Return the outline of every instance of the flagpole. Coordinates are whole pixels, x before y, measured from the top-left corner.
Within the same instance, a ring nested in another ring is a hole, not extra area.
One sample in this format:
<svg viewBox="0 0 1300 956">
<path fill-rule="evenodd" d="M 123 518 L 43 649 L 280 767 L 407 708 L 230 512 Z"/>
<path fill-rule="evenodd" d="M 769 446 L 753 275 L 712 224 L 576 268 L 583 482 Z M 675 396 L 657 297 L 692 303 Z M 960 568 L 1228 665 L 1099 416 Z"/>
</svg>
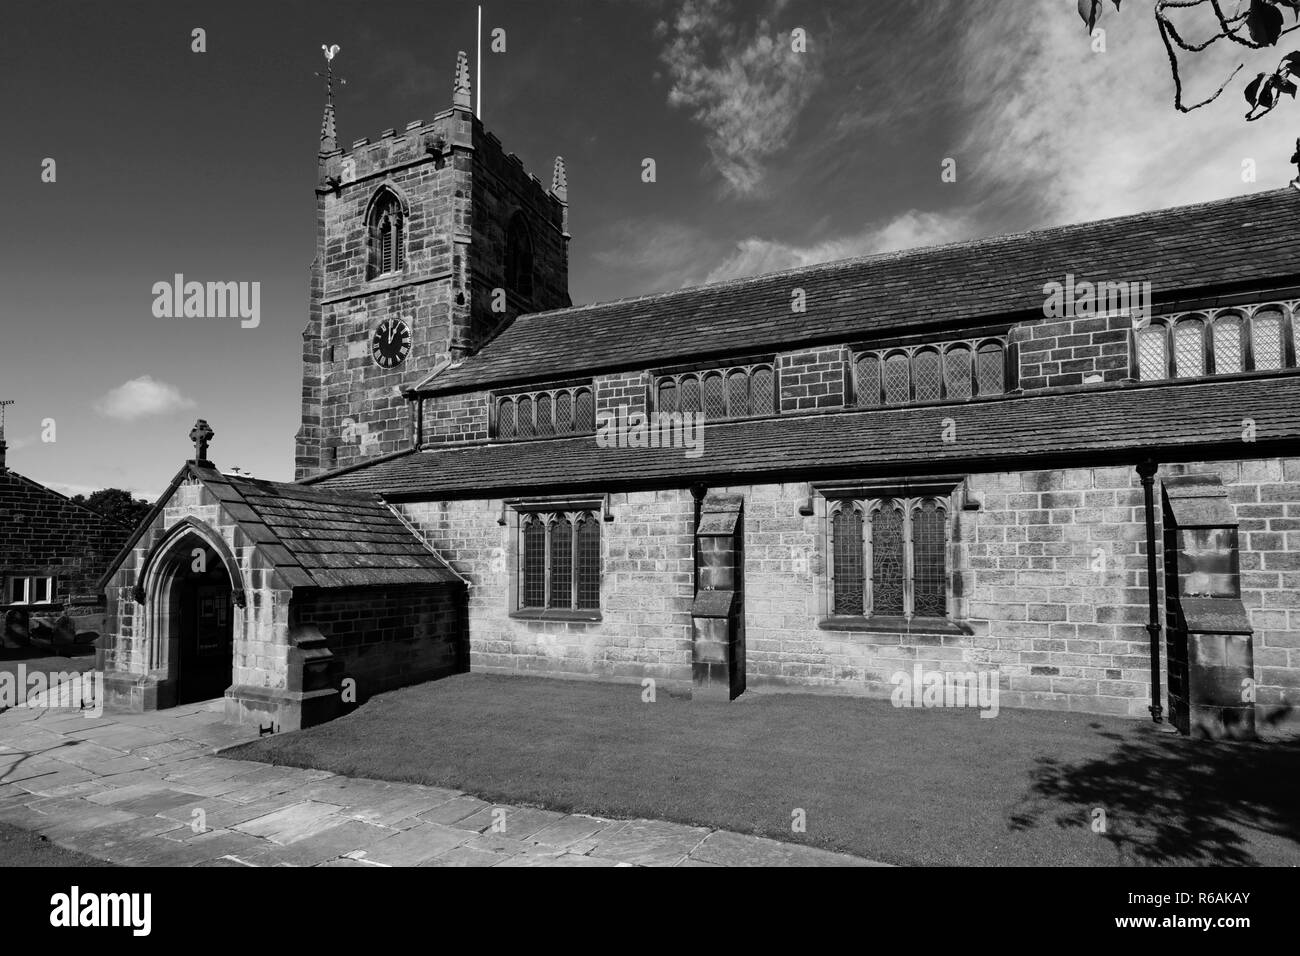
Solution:
<svg viewBox="0 0 1300 956">
<path fill-rule="evenodd" d="M 482 60 L 482 6 L 478 5 L 478 20 L 476 44 L 476 64 L 478 71 L 476 105 L 476 116 L 481 120 L 482 77 L 483 73 Z"/>
</svg>

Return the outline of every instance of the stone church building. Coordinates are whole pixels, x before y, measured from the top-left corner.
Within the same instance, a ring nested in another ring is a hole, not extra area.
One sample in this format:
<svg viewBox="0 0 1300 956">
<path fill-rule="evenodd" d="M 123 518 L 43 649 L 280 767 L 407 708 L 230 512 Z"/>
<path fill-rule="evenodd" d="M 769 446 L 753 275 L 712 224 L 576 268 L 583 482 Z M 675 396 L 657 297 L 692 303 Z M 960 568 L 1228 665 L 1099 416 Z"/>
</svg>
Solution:
<svg viewBox="0 0 1300 956">
<path fill-rule="evenodd" d="M 475 118 L 462 54 L 449 110 L 341 149 L 327 104 L 319 154 L 316 257 L 312 267 L 294 484 L 223 475 L 208 459 L 206 425 L 195 429 L 196 453 L 105 578 L 115 628 L 108 685 L 117 703 L 139 709 L 225 693 L 229 716 L 286 729 L 316 722 L 377 691 L 462 670 L 665 684 L 708 699 L 779 690 L 886 696 L 914 674 L 994 675 L 1003 705 L 1168 718 L 1184 732 L 1233 737 L 1296 721 L 1300 673 L 1300 191 L 1288 189 L 1134 216 L 841 262 L 620 301 L 573 307 L 567 291 L 568 199 L 565 166 L 557 158 L 548 187 Z"/>
</svg>

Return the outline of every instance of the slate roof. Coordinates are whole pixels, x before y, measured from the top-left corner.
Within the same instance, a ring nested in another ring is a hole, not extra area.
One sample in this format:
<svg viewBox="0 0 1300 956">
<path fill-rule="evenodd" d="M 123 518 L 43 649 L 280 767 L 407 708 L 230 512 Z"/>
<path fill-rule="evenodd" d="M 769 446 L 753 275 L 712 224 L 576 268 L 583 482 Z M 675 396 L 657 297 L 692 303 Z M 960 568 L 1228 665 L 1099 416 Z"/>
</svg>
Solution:
<svg viewBox="0 0 1300 956">
<path fill-rule="evenodd" d="M 1050 229 L 831 263 L 731 282 L 522 316 L 477 355 L 426 378 L 417 388 L 431 394 L 648 366 L 689 358 L 776 350 L 797 343 L 848 341 L 894 330 L 975 325 L 1042 309 L 1044 282 L 1063 281 L 1067 272 L 1090 281 L 1150 281 L 1157 302 L 1251 285 L 1266 289 L 1300 277 L 1300 191 L 1289 188 L 1208 203 Z M 791 289 L 804 288 L 809 306 L 804 314 L 791 311 Z"/>
<path fill-rule="evenodd" d="M 190 463 L 181 471 L 102 579 L 101 587 L 149 529 L 183 480 L 195 476 L 211 492 L 288 587 L 338 588 L 367 586 L 456 583 L 464 580 L 388 507 L 373 493 L 356 493 L 223 474 L 211 467 Z"/>
<path fill-rule="evenodd" d="M 680 487 L 709 476 L 769 476 L 769 480 L 828 477 L 838 474 L 927 474 L 958 467 L 987 471 L 1039 461 L 1043 466 L 1136 460 L 1149 454 L 1160 460 L 1220 455 L 1236 458 L 1252 449 L 1300 452 L 1300 373 L 1288 372 L 1262 377 L 1136 385 L 1122 388 L 1088 389 L 951 404 L 849 411 L 706 425 L 703 456 L 687 459 L 682 449 L 601 448 L 592 436 L 445 447 L 395 456 L 381 462 L 308 479 L 316 487 L 424 498 L 490 497 L 496 494 L 643 486 Z M 1255 421 L 1255 445 L 1243 445 L 1243 419 Z M 944 419 L 953 420 L 955 441 L 944 442 Z"/>
</svg>

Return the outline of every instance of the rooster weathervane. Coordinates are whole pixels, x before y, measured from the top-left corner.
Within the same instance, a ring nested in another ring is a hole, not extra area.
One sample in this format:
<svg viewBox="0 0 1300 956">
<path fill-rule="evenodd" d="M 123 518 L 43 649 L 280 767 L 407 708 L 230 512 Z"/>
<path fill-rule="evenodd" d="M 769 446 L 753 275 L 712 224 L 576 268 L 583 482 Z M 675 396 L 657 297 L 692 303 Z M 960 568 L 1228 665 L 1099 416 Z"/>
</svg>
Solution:
<svg viewBox="0 0 1300 956">
<path fill-rule="evenodd" d="M 327 45 L 323 44 L 321 48 L 327 61 L 327 70 L 323 73 L 317 72 L 315 75 L 326 79 L 327 100 L 332 103 L 332 90 L 334 78 L 332 71 L 332 61 L 341 48 L 338 44 Z M 337 79 L 340 85 L 346 85 L 347 80 L 341 77 Z"/>
</svg>

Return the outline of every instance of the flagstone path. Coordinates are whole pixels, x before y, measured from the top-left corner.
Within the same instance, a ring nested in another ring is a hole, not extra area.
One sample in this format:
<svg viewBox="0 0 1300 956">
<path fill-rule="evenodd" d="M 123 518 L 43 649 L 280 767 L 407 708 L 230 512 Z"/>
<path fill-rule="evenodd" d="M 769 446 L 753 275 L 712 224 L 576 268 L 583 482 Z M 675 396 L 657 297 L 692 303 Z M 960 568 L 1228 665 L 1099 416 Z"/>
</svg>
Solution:
<svg viewBox="0 0 1300 956">
<path fill-rule="evenodd" d="M 859 858 L 732 832 L 651 820 L 611 820 L 520 806 L 493 805 L 455 790 L 339 776 L 331 773 L 222 758 L 214 752 L 252 738 L 247 729 L 221 723 L 220 700 L 144 714 L 107 714 L 93 719 L 65 710 L 19 707 L 0 713 L 0 821 L 41 833 L 54 843 L 116 864 L 151 866 L 577 866 L 876 865 Z"/>
</svg>

